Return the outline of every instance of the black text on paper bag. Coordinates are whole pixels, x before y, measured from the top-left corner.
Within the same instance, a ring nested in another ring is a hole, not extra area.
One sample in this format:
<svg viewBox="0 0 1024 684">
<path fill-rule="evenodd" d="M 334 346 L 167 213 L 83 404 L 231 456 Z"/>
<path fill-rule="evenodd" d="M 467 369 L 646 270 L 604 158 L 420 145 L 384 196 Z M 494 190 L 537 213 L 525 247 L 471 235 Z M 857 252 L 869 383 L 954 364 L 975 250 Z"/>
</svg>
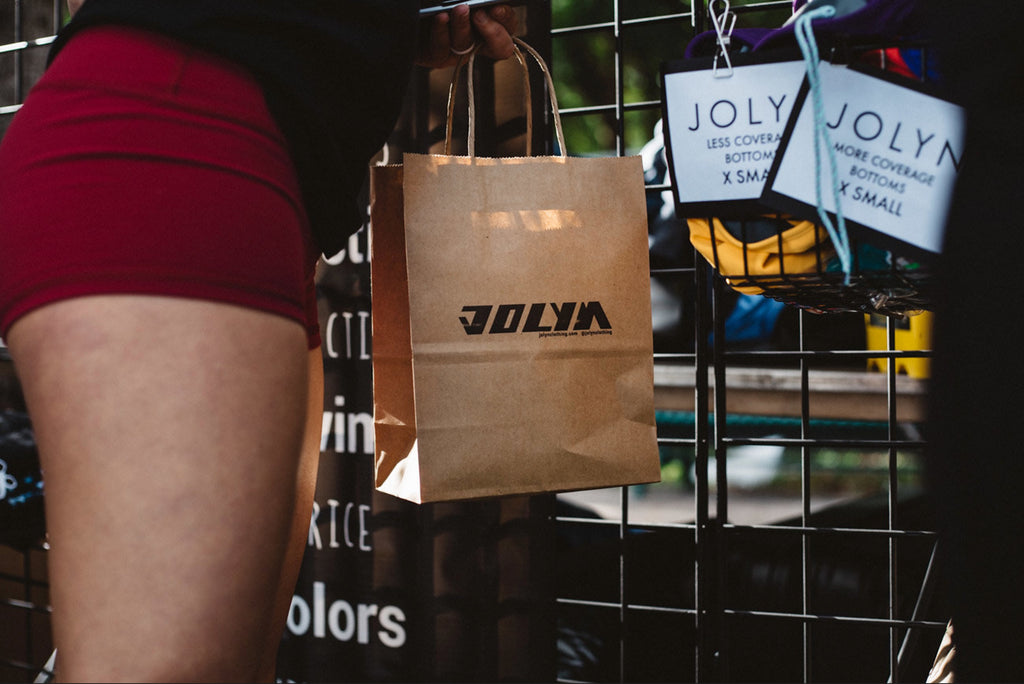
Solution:
<svg viewBox="0 0 1024 684">
<path fill-rule="evenodd" d="M 910 81 L 896 81 L 850 68 L 822 62 L 819 69 L 825 123 L 830 136 L 838 170 L 838 199 L 848 228 L 877 244 L 923 260 L 941 251 L 942 235 L 956 178 L 963 156 L 963 112 L 959 106 L 926 92 Z M 764 203 L 801 216 L 816 217 L 814 108 L 806 85 L 798 97 L 766 186 Z M 832 178 L 825 148 L 821 148 L 820 178 L 823 209 L 836 216 Z"/>
<path fill-rule="evenodd" d="M 733 68 L 728 76 L 722 69 L 714 72 L 711 59 L 682 60 L 663 64 L 663 98 L 666 146 L 673 182 L 678 215 L 685 217 L 729 214 L 756 208 L 805 72 L 804 63 L 788 53 L 782 55 L 753 57 L 740 55 L 733 58 Z"/>
<path fill-rule="evenodd" d="M 458 318 L 467 335 L 501 334 L 520 332 L 526 334 L 539 333 L 541 337 L 555 335 L 566 336 L 587 336 L 595 334 L 612 334 L 612 325 L 599 300 L 578 302 L 537 302 L 530 305 L 528 311 L 525 303 L 467 305 L 462 307 L 462 315 Z"/>
</svg>

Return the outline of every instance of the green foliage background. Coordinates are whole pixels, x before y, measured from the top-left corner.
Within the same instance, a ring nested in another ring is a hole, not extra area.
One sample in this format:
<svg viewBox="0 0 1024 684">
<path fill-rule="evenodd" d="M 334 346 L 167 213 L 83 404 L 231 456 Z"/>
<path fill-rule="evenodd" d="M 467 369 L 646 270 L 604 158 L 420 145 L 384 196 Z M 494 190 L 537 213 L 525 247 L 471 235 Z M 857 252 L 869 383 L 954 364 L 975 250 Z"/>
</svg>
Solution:
<svg viewBox="0 0 1024 684">
<path fill-rule="evenodd" d="M 608 156 L 616 154 L 617 123 L 615 114 L 617 75 L 616 70 L 615 0 L 551 0 L 552 29 L 552 70 L 561 110 L 571 110 L 563 115 L 568 153 L 580 156 Z M 660 68 L 663 61 L 682 58 L 686 45 L 696 32 L 689 0 L 618 0 L 622 60 L 623 128 L 624 153 L 635 154 L 652 136 L 655 124 L 661 116 Z M 735 0 L 729 5 L 737 14 L 737 26 L 778 26 L 790 15 L 791 0 Z M 595 112 L 573 112 L 580 108 L 601 108 Z M 725 6 L 721 0 L 711 6 L 719 12 Z"/>
</svg>

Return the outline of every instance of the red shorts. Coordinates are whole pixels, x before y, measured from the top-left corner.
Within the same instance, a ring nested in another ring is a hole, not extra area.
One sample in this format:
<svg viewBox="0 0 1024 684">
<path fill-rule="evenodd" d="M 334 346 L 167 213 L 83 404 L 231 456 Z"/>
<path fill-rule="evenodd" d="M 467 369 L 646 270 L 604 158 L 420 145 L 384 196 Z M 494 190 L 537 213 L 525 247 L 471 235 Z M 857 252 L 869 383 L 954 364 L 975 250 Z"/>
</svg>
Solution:
<svg viewBox="0 0 1024 684">
<path fill-rule="evenodd" d="M 221 59 L 151 33 L 107 26 L 84 31 L 70 42 L 31 91 L 0 143 L 0 337 L 19 316 L 48 303 L 82 295 L 136 293 L 198 298 L 249 307 L 294 319 L 306 328 L 311 349 L 320 344 L 314 284 L 316 252 L 287 145 L 266 106 L 260 87 L 245 71 Z"/>
</svg>

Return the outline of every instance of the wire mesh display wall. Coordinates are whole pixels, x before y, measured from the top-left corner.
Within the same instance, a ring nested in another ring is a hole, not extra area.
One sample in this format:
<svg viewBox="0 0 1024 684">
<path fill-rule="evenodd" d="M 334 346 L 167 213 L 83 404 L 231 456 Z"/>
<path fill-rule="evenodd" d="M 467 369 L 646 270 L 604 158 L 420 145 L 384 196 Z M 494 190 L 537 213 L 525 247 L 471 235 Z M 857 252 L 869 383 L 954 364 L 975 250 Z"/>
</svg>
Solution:
<svg viewBox="0 0 1024 684">
<path fill-rule="evenodd" d="M 921 491 L 923 398 L 927 381 L 928 339 L 903 344 L 900 336 L 927 328 L 927 316 L 906 315 L 928 308 L 929 275 L 926 269 L 857 269 L 849 287 L 820 267 L 809 274 L 765 278 L 742 273 L 731 284 L 765 286 L 765 295 L 745 296 L 731 289 L 709 263 L 689 250 L 686 221 L 672 220 L 668 182 L 657 166 L 657 139 L 658 94 L 638 81 L 653 60 L 679 59 L 692 36 L 712 28 L 711 14 L 729 3 L 585 3 L 596 17 L 570 11 L 581 3 L 553 4 L 552 69 L 564 79 L 600 69 L 605 95 L 562 109 L 563 121 L 596 119 L 615 136 L 598 154 L 644 154 L 651 214 L 652 297 L 655 319 L 656 398 L 664 480 L 658 487 L 625 487 L 597 513 L 586 497 L 564 496 L 559 528 L 564 545 L 559 587 L 560 675 L 564 680 L 679 681 L 922 681 L 927 674 L 946 624 L 934 566 L 936 535 Z M 793 4 L 788 1 L 732 3 L 739 27 L 779 27 L 791 15 Z M 740 307 L 762 308 L 768 298 L 785 302 L 770 333 L 746 337 L 733 323 Z M 607 63 L 583 62 L 586 43 L 608 44 Z M 663 496 L 677 473 L 689 497 Z"/>
<path fill-rule="evenodd" d="M 557 559 L 554 585 L 558 681 L 919 681 L 927 674 L 947 622 L 933 564 L 936 538 L 921 492 L 923 409 L 929 355 L 927 337 L 902 338 L 926 329 L 926 316 L 866 316 L 860 305 L 808 307 L 797 278 L 786 282 L 792 289 L 775 297 L 738 295 L 688 243 L 686 221 L 674 216 L 661 139 L 660 64 L 681 57 L 688 40 L 711 27 L 709 4 L 668 0 L 553 0 L 526 3 L 524 31 L 530 43 L 548 57 L 557 84 L 569 155 L 642 155 L 647 176 L 655 337 L 655 389 L 663 483 L 558 496 L 554 521 Z M 50 653 L 44 548 L 41 544 L 0 546 L 0 679 L 27 682 Z M 0 136 L 40 71 L 62 13 L 62 1 L 0 0 Z M 790 16 L 792 1 L 732 2 L 738 26 L 779 26 Z M 521 120 L 480 122 L 481 148 L 499 147 L 519 133 Z M 417 117 L 405 149 L 430 149 L 444 130 L 435 116 Z M 927 272 L 889 274 L 910 280 L 912 309 L 927 309 Z M 552 148 L 542 126 L 535 127 L 536 149 Z M 735 324 L 745 316 L 759 322 L 756 333 Z M 423 99 L 416 108 L 438 107 Z"/>
<path fill-rule="evenodd" d="M 24 502 L 20 505 L 3 506 L 0 545 L 0 680 L 10 682 L 33 681 L 41 671 L 52 651 L 46 547 L 42 535 L 41 496 L 28 498 L 25 491 L 5 491 L 0 491 L 0 503 L 9 504 L 16 498 Z M 29 89 L 41 75 L 49 46 L 61 22 L 64 3 L 59 0 L 4 0 L 0 5 L 0 138 L 4 133 Z M 25 408 L 9 357 L 0 340 L 0 462 L 17 468 L 20 476 L 38 466 L 22 424 Z"/>
</svg>

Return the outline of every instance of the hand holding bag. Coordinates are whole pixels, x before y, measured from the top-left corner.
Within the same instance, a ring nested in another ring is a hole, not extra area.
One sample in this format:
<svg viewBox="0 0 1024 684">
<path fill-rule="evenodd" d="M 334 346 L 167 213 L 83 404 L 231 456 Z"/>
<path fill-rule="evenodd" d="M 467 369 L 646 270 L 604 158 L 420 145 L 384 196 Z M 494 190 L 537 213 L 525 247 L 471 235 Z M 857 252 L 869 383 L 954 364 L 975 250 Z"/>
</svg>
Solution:
<svg viewBox="0 0 1024 684">
<path fill-rule="evenodd" d="M 660 479 L 653 400 L 653 361 L 645 196 L 640 158 L 571 158 L 566 156 L 550 76 L 539 54 L 518 40 L 543 68 L 551 96 L 562 156 L 486 158 L 473 155 L 472 58 L 469 70 L 471 117 L 469 156 L 406 154 L 403 165 L 371 169 L 371 196 L 375 476 L 377 489 L 417 503 L 650 483 Z M 449 133 L 445 152 L 449 152 L 454 81 L 449 98 Z"/>
</svg>

